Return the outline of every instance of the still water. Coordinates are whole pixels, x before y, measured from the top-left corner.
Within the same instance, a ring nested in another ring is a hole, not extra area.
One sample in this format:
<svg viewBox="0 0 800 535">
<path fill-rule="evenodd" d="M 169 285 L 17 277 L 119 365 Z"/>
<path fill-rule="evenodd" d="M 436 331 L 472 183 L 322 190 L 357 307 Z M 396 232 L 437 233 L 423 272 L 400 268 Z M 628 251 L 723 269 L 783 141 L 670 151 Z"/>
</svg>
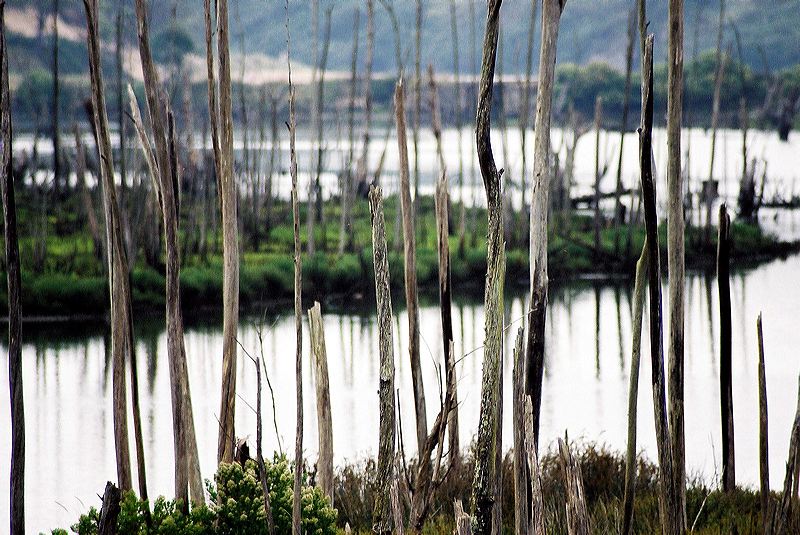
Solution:
<svg viewBox="0 0 800 535">
<path fill-rule="evenodd" d="M 31 532 L 67 526 L 97 500 L 106 480 L 115 478 L 109 345 L 103 324 L 69 323 L 53 324 L 25 323 L 23 353 L 27 442 L 27 525 Z M 542 410 L 542 445 L 549 448 L 559 435 L 604 444 L 617 451 L 624 451 L 631 342 L 631 293 L 629 281 L 553 281 L 548 314 L 547 353 Z M 781 484 L 798 389 L 800 332 L 798 328 L 800 255 L 735 273 L 731 280 L 733 312 L 733 368 L 737 477 L 742 484 L 755 485 L 758 477 L 756 316 L 763 311 L 770 421 L 770 477 L 774 488 Z M 334 303 L 322 303 L 330 375 L 335 463 L 355 461 L 375 453 L 378 437 L 378 363 L 374 303 L 367 297 L 345 311 Z M 688 275 L 686 290 L 686 433 L 688 474 L 713 483 L 721 470 L 719 408 L 719 323 L 715 275 L 695 272 Z M 135 318 L 136 348 L 149 489 L 152 496 L 173 494 L 173 459 L 169 381 L 163 316 L 140 314 Z M 263 398 L 265 451 L 292 451 L 295 425 L 294 328 L 290 302 L 263 318 L 258 314 L 242 317 L 238 338 L 249 353 L 263 352 L 274 393 L 277 435 L 270 420 L 272 405 L 267 391 Z M 216 458 L 222 346 L 220 317 L 187 312 L 186 349 L 203 477 L 212 477 Z M 455 350 L 464 357 L 457 366 L 461 444 L 470 444 L 476 430 L 479 407 L 484 313 L 482 303 L 458 297 L 453 307 Z M 800 138 L 795 132 L 785 144 L 770 132 L 751 132 L 749 153 L 770 164 L 765 196 L 794 194 Z M 437 368 L 443 361 L 439 313 L 434 305 L 420 309 L 422 361 L 430 426 L 438 410 Z M 407 316 L 395 301 L 395 361 L 406 450 L 413 450 L 413 409 L 407 343 Z M 735 200 L 741 164 L 741 135 L 735 131 L 721 131 L 714 175 L 725 198 Z M 10 444 L 6 347 L 0 347 L 0 473 L 0 518 L 7 518 Z M 253 364 L 239 351 L 236 433 L 254 440 L 256 383 Z M 526 305 L 523 294 L 506 298 L 504 446 L 510 445 L 511 348 Z M 639 401 L 639 446 L 645 456 L 656 459 L 649 358 L 642 359 Z M 707 177 L 709 136 L 700 130 L 685 130 L 684 138 L 693 148 L 683 159 L 690 174 L 690 191 L 698 192 L 700 180 Z M 305 454 L 312 462 L 316 457 L 316 410 L 307 332 L 304 340 Z M 575 194 L 586 193 L 593 185 L 594 135 L 583 136 L 576 147 Z M 790 211 L 762 213 L 763 226 L 787 239 L 800 239 L 800 218 Z M 395 139 L 376 135 L 369 159 L 376 161 L 386 145 L 385 180 L 391 194 L 397 163 Z M 499 165 L 507 167 L 511 178 L 521 168 L 518 132 L 508 131 L 508 162 L 502 162 L 502 134 L 492 134 Z M 435 174 L 435 146 L 428 132 L 423 132 L 420 150 L 423 193 Z M 627 187 L 635 182 L 638 144 L 634 133 L 625 137 L 623 179 Z M 458 169 L 458 133 L 449 129 L 444 136 L 454 198 L 461 196 L 453 170 Z M 655 131 L 654 156 L 662 190 L 666 150 L 663 130 Z M 603 133 L 600 152 L 613 163 L 620 139 L 616 133 Z M 466 128 L 462 134 L 466 186 L 470 184 L 472 133 Z M 338 141 L 327 147 L 326 169 L 335 169 L 347 143 Z M 301 169 L 308 169 L 313 144 L 300 138 Z M 482 192 L 464 187 L 464 201 L 482 203 Z M 325 193 L 336 192 L 336 175 L 323 175 Z M 563 153 L 562 130 L 555 131 L 553 145 Z M 287 194 L 287 176 L 277 179 L 278 194 Z M 613 189 L 613 171 L 603 179 L 602 190 Z M 643 356 L 649 351 L 645 334 Z"/>
</svg>

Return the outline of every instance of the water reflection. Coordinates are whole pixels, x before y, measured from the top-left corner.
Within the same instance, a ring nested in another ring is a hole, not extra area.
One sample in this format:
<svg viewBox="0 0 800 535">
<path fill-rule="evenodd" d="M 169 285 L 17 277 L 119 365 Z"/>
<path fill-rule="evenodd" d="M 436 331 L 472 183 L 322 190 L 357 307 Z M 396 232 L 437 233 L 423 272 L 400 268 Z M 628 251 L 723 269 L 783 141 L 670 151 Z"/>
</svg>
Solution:
<svg viewBox="0 0 800 535">
<path fill-rule="evenodd" d="M 25 324 L 23 355 L 28 436 L 27 488 L 38 507 L 28 519 L 33 530 L 65 526 L 96 499 L 96 494 L 115 473 L 111 405 L 109 342 L 104 323 L 72 325 Z M 625 446 L 632 301 L 630 281 L 585 281 L 554 285 L 550 291 L 541 429 L 545 446 L 568 430 L 571 437 L 602 442 L 621 452 Z M 800 257 L 794 257 L 736 274 L 732 281 L 734 325 L 733 342 L 737 470 L 741 482 L 757 483 L 757 365 L 755 317 L 763 309 L 770 417 L 771 481 L 781 482 L 796 397 L 798 371 L 796 313 L 800 287 L 787 283 L 800 271 Z M 335 461 L 340 463 L 374 453 L 377 442 L 377 340 L 370 300 L 366 297 L 360 311 L 337 311 L 322 305 L 330 375 Z M 711 478 L 719 464 L 719 414 L 717 285 L 713 272 L 688 274 L 686 305 L 686 429 L 688 474 Z M 149 483 L 153 495 L 171 493 L 173 460 L 169 384 L 163 318 L 136 317 L 136 358 L 142 374 L 140 393 Z M 274 391 L 277 437 L 272 424 L 272 399 L 268 391 L 263 394 L 264 450 L 276 450 L 292 442 L 294 430 L 294 325 L 291 316 L 270 314 L 243 318 L 239 339 L 251 354 L 264 353 L 267 373 Z M 188 318 L 186 348 L 203 476 L 210 477 L 214 466 L 222 348 L 219 318 Z M 462 357 L 457 366 L 460 409 L 459 419 L 461 445 L 468 446 L 477 426 L 480 393 L 484 312 L 480 302 L 462 298 L 453 303 L 455 349 Z M 438 373 L 443 357 L 439 309 L 425 305 L 420 312 L 422 364 L 430 424 L 439 410 Z M 405 450 L 414 450 L 413 399 L 408 361 L 407 316 L 395 299 L 394 346 Z M 504 347 L 504 445 L 511 445 L 511 379 L 513 340 L 527 306 L 523 295 L 508 295 L 505 302 L 506 337 Z M 647 318 L 645 313 L 639 407 L 639 446 L 651 459 L 655 456 Z M 256 378 L 248 360 L 243 359 L 237 371 L 239 399 L 236 420 L 238 433 L 254 441 L 255 416 L 244 402 L 254 405 Z M 305 454 L 313 460 L 317 441 L 312 368 L 305 343 Z M 9 436 L 0 437 L 0 474 L 8 474 Z M 0 374 L 0 396 L 7 398 L 7 357 L 4 349 Z M 7 485 L 0 485 L 0 516 L 7 514 Z M 8 410 L 0 411 L 0 428 L 9 429 Z"/>
</svg>

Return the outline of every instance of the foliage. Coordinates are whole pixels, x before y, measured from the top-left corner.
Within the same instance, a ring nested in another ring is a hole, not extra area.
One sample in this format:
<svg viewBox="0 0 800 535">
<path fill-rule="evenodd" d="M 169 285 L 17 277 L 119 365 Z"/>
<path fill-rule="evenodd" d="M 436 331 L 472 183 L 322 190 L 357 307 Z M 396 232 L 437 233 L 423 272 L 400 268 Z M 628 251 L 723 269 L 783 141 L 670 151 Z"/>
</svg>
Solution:
<svg viewBox="0 0 800 535">
<path fill-rule="evenodd" d="M 133 492 L 125 493 L 120 505 L 121 509 L 117 523 L 119 535 L 204 535 L 267 534 L 267 519 L 259 473 L 256 463 L 249 459 L 244 466 L 237 463 L 220 465 L 212 483 L 207 481 L 207 489 L 210 500 L 208 505 L 193 506 L 187 515 L 179 502 L 159 497 L 153 504 L 152 513 L 147 501 L 138 499 Z M 272 461 L 265 462 L 272 511 L 277 535 L 291 534 L 293 491 L 293 467 L 285 456 L 276 454 Z M 337 513 L 319 487 L 304 485 L 302 491 L 302 531 L 310 535 L 334 535 Z M 79 535 L 97 535 L 99 512 L 93 507 L 70 528 Z M 54 530 L 54 533 L 65 534 L 65 530 Z"/>
</svg>

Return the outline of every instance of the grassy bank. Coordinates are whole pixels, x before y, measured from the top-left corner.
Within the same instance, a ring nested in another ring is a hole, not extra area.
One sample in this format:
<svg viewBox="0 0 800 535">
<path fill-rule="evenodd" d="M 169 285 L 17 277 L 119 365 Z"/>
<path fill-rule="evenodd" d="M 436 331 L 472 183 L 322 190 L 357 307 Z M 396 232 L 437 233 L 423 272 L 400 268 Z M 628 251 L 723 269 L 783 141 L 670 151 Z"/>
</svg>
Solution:
<svg viewBox="0 0 800 535">
<path fill-rule="evenodd" d="M 23 265 L 23 310 L 26 316 L 101 316 L 108 307 L 107 288 L 103 262 L 95 256 L 91 240 L 84 232 L 48 237 L 46 261 L 36 270 L 32 269 L 35 244 L 32 238 L 23 239 L 21 246 Z M 354 224 L 349 235 L 355 252 L 338 253 L 338 206 L 332 203 L 326 206 L 327 226 L 317 225 L 314 235 L 318 253 L 303 256 L 303 294 L 310 299 L 351 301 L 370 294 L 374 288 L 369 216 L 364 205 L 357 205 Z M 596 249 L 591 217 L 575 216 L 568 220 L 556 218 L 550 233 L 549 250 L 549 270 L 551 282 L 589 274 L 620 277 L 631 277 L 645 235 L 643 227 L 603 228 L 600 247 Z M 240 276 L 240 299 L 243 307 L 291 299 L 293 294 L 292 227 L 283 224 L 271 226 L 257 245 L 244 243 Z M 185 310 L 216 308 L 222 301 L 222 258 L 215 239 L 210 237 L 208 255 L 184 254 L 181 278 L 182 299 Z M 452 282 L 456 293 L 481 295 L 486 271 L 485 214 L 481 210 L 469 215 L 475 229 L 466 233 L 462 250 L 458 236 L 450 236 Z M 784 242 L 764 233 L 754 224 L 734 223 L 731 228 L 733 268 L 741 267 L 787 255 L 798 250 L 798 244 Z M 421 292 L 434 299 L 437 294 L 438 264 L 432 198 L 422 197 L 416 223 L 418 280 Z M 164 309 L 164 280 L 162 265 L 146 265 L 140 253 L 131 275 L 134 308 L 141 310 Z M 525 226 L 517 215 L 508 224 L 506 282 L 510 289 L 527 287 L 528 278 L 528 252 L 524 234 Z M 686 242 L 687 267 L 699 269 L 713 268 L 715 255 L 715 232 L 709 240 L 705 229 L 688 228 Z M 392 286 L 399 293 L 403 281 L 402 244 L 395 230 L 396 196 L 387 198 L 386 210 Z M 6 295 L 4 286 L 0 291 L 0 309 L 6 310 Z M 279 203 L 276 207 L 276 221 L 288 207 Z M 661 228 L 662 248 L 665 252 L 665 232 Z M 459 226 L 456 215 L 450 229 Z M 304 224 L 302 242 L 307 243 Z"/>
</svg>

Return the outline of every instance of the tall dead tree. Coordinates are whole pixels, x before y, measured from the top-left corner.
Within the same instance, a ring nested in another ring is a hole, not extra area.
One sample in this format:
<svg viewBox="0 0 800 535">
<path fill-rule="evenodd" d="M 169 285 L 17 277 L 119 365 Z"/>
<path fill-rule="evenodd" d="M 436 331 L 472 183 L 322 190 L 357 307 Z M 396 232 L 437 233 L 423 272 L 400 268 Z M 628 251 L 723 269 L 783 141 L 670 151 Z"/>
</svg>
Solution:
<svg viewBox="0 0 800 535">
<path fill-rule="evenodd" d="M 220 417 L 220 426 L 218 438 L 218 462 L 231 462 L 233 458 L 235 437 L 235 421 L 237 336 L 239 307 L 239 253 L 238 236 L 237 189 L 233 173 L 233 133 L 230 56 L 227 0 L 216 0 L 216 23 L 217 51 L 219 62 L 219 98 L 217 98 L 217 87 L 212 38 L 213 30 L 211 0 L 205 0 L 205 20 L 209 111 L 212 127 L 211 131 L 217 178 L 217 186 L 220 204 L 223 241 L 223 356 Z"/>
<path fill-rule="evenodd" d="M 669 421 L 673 454 L 673 464 L 672 485 L 680 516 L 678 525 L 674 526 L 676 532 L 685 532 L 686 516 L 685 471 L 684 403 L 684 289 L 685 284 L 684 191 L 681 161 L 681 139 L 683 92 L 684 0 L 669 0 L 668 33 L 667 159 L 667 241 L 669 324 L 668 360 Z"/>
<path fill-rule="evenodd" d="M 546 309 L 548 298 L 548 268 L 547 264 L 549 192 L 551 177 L 549 161 L 550 147 L 550 130 L 553 88 L 555 76 L 556 48 L 561 15 L 567 0 L 542 0 L 542 28 L 534 140 L 534 155 L 531 200 L 530 228 L 530 307 L 528 318 L 528 333 L 526 347 L 526 393 L 532 397 L 534 435 L 538 443 L 544 360 Z"/>
<path fill-rule="evenodd" d="M 332 505 L 334 496 L 333 457 L 333 440 L 328 369 L 324 332 L 320 303 L 315 301 L 313 308 L 308 310 L 310 339 L 314 365 L 316 384 L 316 401 L 318 425 L 319 447 L 317 470 L 319 475 L 317 482 L 324 494 L 329 498 Z"/>
<path fill-rule="evenodd" d="M 476 122 L 477 153 L 487 198 L 488 215 L 487 254 L 487 270 L 485 292 L 485 333 L 483 371 L 481 394 L 480 415 L 475 450 L 476 465 L 472 491 L 473 531 L 476 535 L 488 535 L 492 530 L 492 511 L 495 503 L 498 499 L 496 482 L 500 468 L 497 464 L 496 437 L 501 430 L 497 407 L 501 395 L 500 384 L 502 369 L 503 329 L 503 294 L 505 267 L 505 249 L 503 239 L 503 216 L 501 174 L 496 167 L 491 144 L 490 134 L 493 85 L 499 28 L 499 19 L 502 0 L 489 0 L 486 27 L 484 39 Z"/>
<path fill-rule="evenodd" d="M 595 101 L 595 115 L 594 122 L 596 135 L 595 138 L 595 174 L 594 197 L 594 246 L 597 253 L 601 250 L 601 237 L 600 233 L 601 227 L 600 194 L 600 185 L 602 174 L 600 160 L 600 145 L 602 121 L 602 97 L 598 95 Z"/>
<path fill-rule="evenodd" d="M 512 387 L 513 396 L 512 405 L 514 499 L 514 531 L 516 535 L 528 535 L 530 525 L 527 455 L 525 444 L 525 405 L 526 397 L 524 391 L 525 378 L 524 369 L 525 364 L 523 351 L 524 329 L 520 328 L 517 335 L 513 354 Z"/>
<path fill-rule="evenodd" d="M 8 315 L 8 368 L 11 422 L 11 452 L 9 481 L 10 515 L 10 535 L 25 535 L 25 420 L 24 413 L 22 348 L 21 274 L 12 160 L 12 127 L 7 50 L 5 37 L 4 0 L 0 4 L 0 134 L 2 141 L 2 158 L 0 170 L 0 183 L 3 212 L 3 230 L 6 266 Z"/>
<path fill-rule="evenodd" d="M 53 89 L 52 116 L 52 134 L 54 175 L 54 189 L 57 197 L 60 193 L 60 187 L 63 173 L 61 163 L 60 123 L 59 119 L 60 115 L 59 105 L 60 101 L 59 49 L 59 30 L 58 25 L 59 11 L 59 0 L 53 0 L 53 21 L 52 76 Z"/>
<path fill-rule="evenodd" d="M 725 204 L 720 205 L 719 214 L 717 259 L 717 272 L 719 296 L 720 332 L 720 402 L 722 433 L 722 484 L 724 492 L 732 492 L 735 488 L 735 460 L 732 375 L 731 334 L 732 336 L 731 321 L 730 273 L 730 237 L 729 233 L 730 221 Z"/>
<path fill-rule="evenodd" d="M 290 40 L 288 20 L 288 0 L 287 1 L 287 51 L 289 98 L 290 170 L 292 187 L 291 196 L 293 223 L 294 255 L 294 306 L 296 349 L 295 356 L 296 406 L 296 425 L 295 438 L 292 525 L 292 535 L 301 535 L 301 504 L 303 425 L 302 359 L 302 311 L 301 307 L 302 279 L 302 263 L 300 235 L 300 219 L 298 193 L 297 160 L 296 149 L 296 113 L 295 90 L 292 80 L 291 71 Z"/>
<path fill-rule="evenodd" d="M 354 154 L 355 144 L 354 140 L 355 114 L 355 102 L 357 87 L 357 63 L 359 42 L 360 12 L 356 7 L 354 16 L 350 79 L 348 98 L 347 126 L 348 132 L 348 155 L 347 164 L 342 182 L 341 201 L 341 220 L 338 253 L 342 254 L 352 246 L 352 234 L 350 230 L 352 226 L 352 207 L 354 192 L 353 174 Z"/>
<path fill-rule="evenodd" d="M 723 57 L 722 50 L 722 39 L 724 27 L 725 9 L 725 0 L 720 0 L 718 30 L 716 42 L 714 88 L 712 104 L 711 127 L 711 142 L 709 172 L 709 187 L 714 179 L 714 168 L 718 125 L 720 109 L 721 88 L 724 80 L 724 73 L 727 60 L 727 55 Z M 707 196 L 709 204 L 707 211 L 708 216 L 707 227 L 712 227 L 711 218 L 710 195 Z"/>
<path fill-rule="evenodd" d="M 380 367 L 379 380 L 379 439 L 377 469 L 377 480 L 387 483 L 380 486 L 381 490 L 376 494 L 374 508 L 374 532 L 378 534 L 391 533 L 390 482 L 392 478 L 395 444 L 394 356 L 393 351 L 391 290 L 390 286 L 388 256 L 385 234 L 385 223 L 383 209 L 383 202 L 380 188 L 371 187 L 369 197 L 372 225 L 373 260 L 375 275 Z"/>
<path fill-rule="evenodd" d="M 150 162 L 152 178 L 158 197 L 162 215 L 166 256 L 166 304 L 167 344 L 169 365 L 173 422 L 175 465 L 175 485 L 176 497 L 188 505 L 188 492 L 194 503 L 204 503 L 204 497 L 194 425 L 187 363 L 186 358 L 180 290 L 179 201 L 178 194 L 180 182 L 173 118 L 171 112 L 165 112 L 161 96 L 162 86 L 151 53 L 146 0 L 135 0 L 140 56 L 145 83 L 148 117 L 152 132 L 152 147 L 143 126 L 133 89 L 128 89 L 132 114 L 140 142 Z"/>
<path fill-rule="evenodd" d="M 537 14 L 537 9 L 539 0 L 531 0 L 530 16 L 527 39 L 525 67 L 525 74 L 522 99 L 522 107 L 520 111 L 519 123 L 521 143 L 521 172 L 520 177 L 521 199 L 523 225 L 525 224 L 524 217 L 527 204 L 527 134 L 531 112 L 530 107 L 530 101 L 532 85 L 532 72 L 533 64 L 534 42 Z"/>
<path fill-rule="evenodd" d="M 660 486 L 659 503 L 662 525 L 667 533 L 683 533 L 683 514 L 674 496 L 672 447 L 666 405 L 666 387 L 664 373 L 662 308 L 660 272 L 660 256 L 658 244 L 658 226 L 656 208 L 656 194 L 652 168 L 653 77 L 652 66 L 653 36 L 649 34 L 646 38 L 643 59 L 642 107 L 640 131 L 639 163 L 641 172 L 642 194 L 645 217 L 646 237 L 648 260 L 650 348 L 651 352 L 651 378 L 659 467 L 659 482 Z"/>
<path fill-rule="evenodd" d="M 374 42 L 375 38 L 374 23 L 374 0 L 367 0 L 367 44 L 365 61 L 364 84 L 364 129 L 362 147 L 362 154 L 359 169 L 359 180 L 366 180 L 369 166 L 369 148 L 371 137 L 370 131 L 372 123 L 372 85 Z"/>
<path fill-rule="evenodd" d="M 762 530 L 765 535 L 770 535 L 772 526 L 772 517 L 769 478 L 769 459 L 767 395 L 764 347 L 763 338 L 762 316 L 760 312 L 757 321 L 758 349 L 759 358 L 758 363 L 758 386 L 759 408 L 759 461 L 761 513 L 762 521 Z"/>
<path fill-rule="evenodd" d="M 394 96 L 395 116 L 398 144 L 400 183 L 400 204 L 402 219 L 404 258 L 404 276 L 409 335 L 409 352 L 415 408 L 417 442 L 418 452 L 422 451 L 427 433 L 427 420 L 424 390 L 420 361 L 419 334 L 419 309 L 417 293 L 416 258 L 416 244 L 413 207 L 410 192 L 410 186 L 405 113 L 404 102 L 405 98 L 403 81 L 401 78 L 396 85 Z"/>
<path fill-rule="evenodd" d="M 625 80 L 622 109 L 622 118 L 620 126 L 620 142 L 618 163 L 616 177 L 615 202 L 614 223 L 615 231 L 615 253 L 619 254 L 619 227 L 624 221 L 624 217 L 622 201 L 623 188 L 622 179 L 622 167 L 624 151 L 624 139 L 628 126 L 630 92 L 632 80 L 632 65 L 635 36 L 636 18 L 636 10 L 634 6 L 629 13 L 627 36 L 627 41 L 625 59 L 626 64 L 625 75 Z"/>
<path fill-rule="evenodd" d="M 459 256 L 463 257 L 465 246 L 464 238 L 465 232 L 465 209 L 463 159 L 462 111 L 461 107 L 463 95 L 460 80 L 458 24 L 456 14 L 456 2 L 451 0 L 450 6 L 452 42 L 453 52 L 453 60 L 455 111 L 455 125 L 457 130 L 458 142 L 458 180 L 460 208 L 458 229 L 459 249 Z"/>
<path fill-rule="evenodd" d="M 421 58 L 421 43 L 423 11 L 423 0 L 416 0 L 415 35 L 415 68 L 414 91 L 413 128 L 414 164 L 414 189 L 415 215 L 418 211 L 419 201 L 419 149 L 418 151 L 420 121 L 422 98 L 421 83 L 422 85 Z"/>
<path fill-rule="evenodd" d="M 98 0 L 84 0 L 87 24 L 87 40 L 92 97 L 93 119 L 100 157 L 100 176 L 103 187 L 103 201 L 106 231 L 107 270 L 109 286 L 112 358 L 114 430 L 118 485 L 121 490 L 130 490 L 132 485 L 128 439 L 125 365 L 132 360 L 132 327 L 130 299 L 130 283 L 125 250 L 123 243 L 114 177 L 113 163 L 100 57 L 99 10 Z"/>
</svg>

